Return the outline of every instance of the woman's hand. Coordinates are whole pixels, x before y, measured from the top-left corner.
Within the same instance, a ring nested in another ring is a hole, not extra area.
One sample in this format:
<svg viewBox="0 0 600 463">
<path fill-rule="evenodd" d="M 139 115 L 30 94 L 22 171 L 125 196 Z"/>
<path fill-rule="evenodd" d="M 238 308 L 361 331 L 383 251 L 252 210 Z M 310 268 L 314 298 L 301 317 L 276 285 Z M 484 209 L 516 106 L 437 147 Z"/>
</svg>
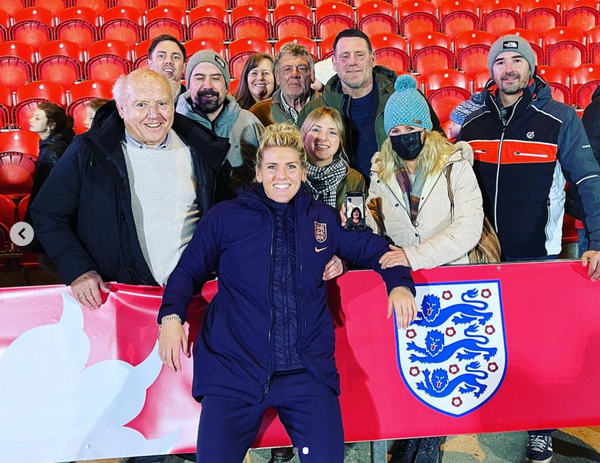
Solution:
<svg viewBox="0 0 600 463">
<path fill-rule="evenodd" d="M 323 280 L 326 281 L 333 279 L 343 274 L 347 270 L 345 265 L 343 261 L 338 257 L 334 255 L 327 264 L 323 276 Z"/>
<path fill-rule="evenodd" d="M 347 219 L 345 213 L 346 215 L 346 209 L 345 204 L 342 204 L 341 211 L 340 209 L 341 222 L 341 226 L 344 227 L 345 227 Z"/>
<path fill-rule="evenodd" d="M 390 267 L 401 266 L 410 267 L 407 257 L 403 249 L 389 244 L 390 251 L 386 253 L 380 258 L 379 263 L 383 269 L 392 268 Z"/>
<path fill-rule="evenodd" d="M 411 322 L 415 319 L 417 312 L 416 303 L 413 295 L 409 289 L 405 287 L 396 287 L 391 292 L 389 296 L 387 319 L 392 316 L 393 311 L 395 311 L 397 327 L 403 329 L 407 329 Z"/>
<path fill-rule="evenodd" d="M 182 351 L 189 358 L 190 356 L 187 338 L 182 324 L 176 319 L 172 319 L 162 324 L 159 336 L 159 354 L 162 361 L 168 368 L 175 372 L 181 371 L 180 352 Z"/>
</svg>

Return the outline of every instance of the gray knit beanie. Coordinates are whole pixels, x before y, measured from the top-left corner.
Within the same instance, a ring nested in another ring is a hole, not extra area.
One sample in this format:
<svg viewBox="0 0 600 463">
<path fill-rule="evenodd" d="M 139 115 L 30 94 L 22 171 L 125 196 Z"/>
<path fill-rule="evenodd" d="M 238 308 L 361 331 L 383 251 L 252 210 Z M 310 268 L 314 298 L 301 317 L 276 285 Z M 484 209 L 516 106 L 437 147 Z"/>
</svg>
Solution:
<svg viewBox="0 0 600 463">
<path fill-rule="evenodd" d="M 520 54 L 528 62 L 530 69 L 530 78 L 533 74 L 535 69 L 535 54 L 529 43 L 521 37 L 517 35 L 505 35 L 496 40 L 489 51 L 488 60 L 488 67 L 491 79 L 493 79 L 493 65 L 497 57 L 502 53 L 511 51 Z"/>
<path fill-rule="evenodd" d="M 193 55 L 192 55 L 188 61 L 186 69 L 186 84 L 189 88 L 189 84 L 193 70 L 199 64 L 205 62 L 211 63 L 217 67 L 224 77 L 227 90 L 229 90 L 230 76 L 227 64 L 223 58 L 218 54 L 211 50 L 203 50 L 197 52 Z"/>
<path fill-rule="evenodd" d="M 401 125 L 408 125 L 416 127 L 421 127 L 431 130 L 433 127 L 428 103 L 424 97 L 416 88 L 416 80 L 411 76 L 407 74 L 398 77 L 395 83 L 395 92 L 389 98 L 386 104 L 384 112 L 384 127 L 387 134 L 394 127 Z"/>
</svg>

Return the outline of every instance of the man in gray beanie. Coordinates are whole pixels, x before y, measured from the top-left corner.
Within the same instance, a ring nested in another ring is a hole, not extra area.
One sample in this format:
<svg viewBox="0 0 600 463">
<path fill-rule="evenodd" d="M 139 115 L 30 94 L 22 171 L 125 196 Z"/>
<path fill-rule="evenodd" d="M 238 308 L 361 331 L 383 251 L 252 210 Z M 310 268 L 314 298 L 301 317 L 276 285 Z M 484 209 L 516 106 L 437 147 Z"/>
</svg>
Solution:
<svg viewBox="0 0 600 463">
<path fill-rule="evenodd" d="M 600 277 L 600 169 L 592 151 L 581 121 L 573 108 L 552 99 L 550 88 L 535 72 L 535 55 L 528 42 L 516 35 L 508 35 L 499 38 L 491 47 L 488 62 L 491 79 L 484 90 L 485 101 L 484 106 L 467 117 L 458 138 L 471 143 L 475 156 L 474 170 L 483 194 L 484 212 L 496 229 L 502 248 L 503 259 L 507 261 L 555 259 L 561 251 L 562 231 L 565 197 L 565 180 L 569 181 L 573 195 L 585 211 L 585 220 L 590 239 L 589 250 L 582 255 L 582 264 L 593 282 Z M 551 430 L 529 431 L 526 455 L 529 462 L 549 462 L 553 456 Z"/>
<path fill-rule="evenodd" d="M 264 128 L 260 121 L 250 112 L 241 108 L 234 98 L 229 93 L 230 75 L 226 61 L 218 54 L 209 50 L 203 50 L 194 54 L 187 63 L 186 78 L 188 90 L 179 97 L 176 111 L 208 129 L 214 131 L 219 137 L 229 138 L 230 146 L 227 158 L 233 168 L 232 179 L 235 188 L 245 181 L 251 181 L 254 175 L 253 165 L 261 134 Z"/>
</svg>

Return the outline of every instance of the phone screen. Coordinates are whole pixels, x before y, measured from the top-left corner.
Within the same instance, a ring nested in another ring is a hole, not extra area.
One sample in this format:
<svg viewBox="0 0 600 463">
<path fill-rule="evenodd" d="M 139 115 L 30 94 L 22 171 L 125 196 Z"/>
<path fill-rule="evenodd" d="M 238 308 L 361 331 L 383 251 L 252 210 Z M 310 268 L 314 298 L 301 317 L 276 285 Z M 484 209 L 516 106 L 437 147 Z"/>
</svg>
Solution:
<svg viewBox="0 0 600 463">
<path fill-rule="evenodd" d="M 345 207 L 346 223 L 345 228 L 349 229 L 360 230 L 365 229 L 365 198 L 363 192 L 346 192 Z"/>
</svg>

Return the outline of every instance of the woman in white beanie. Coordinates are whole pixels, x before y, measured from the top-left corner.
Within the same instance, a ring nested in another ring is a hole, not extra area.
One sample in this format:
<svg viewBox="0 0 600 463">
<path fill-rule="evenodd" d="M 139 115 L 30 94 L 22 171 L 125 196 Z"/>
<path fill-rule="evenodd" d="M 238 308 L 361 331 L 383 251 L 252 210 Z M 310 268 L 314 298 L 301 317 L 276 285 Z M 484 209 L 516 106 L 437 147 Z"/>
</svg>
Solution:
<svg viewBox="0 0 600 463">
<path fill-rule="evenodd" d="M 401 75 L 395 83 L 395 91 L 386 104 L 384 115 L 384 126 L 389 138 L 383 143 L 381 152 L 376 153 L 372 161 L 368 204 L 372 217 L 367 217 L 367 221 L 378 233 L 388 236 L 396 246 L 381 259 L 382 267 L 404 265 L 416 270 L 435 267 L 451 263 L 469 263 L 467 254 L 481 239 L 483 218 L 482 197 L 472 167 L 473 153 L 469 145 L 463 142 L 453 145 L 439 133 L 434 131 L 427 102 L 417 89 L 415 80 L 410 75 Z M 411 463 L 417 454 L 419 463 L 438 462 L 440 437 L 397 441 L 390 463 Z M 447 184 L 451 185 L 454 205 L 452 207 Z M 445 175 L 451 176 L 449 183 Z"/>
</svg>

